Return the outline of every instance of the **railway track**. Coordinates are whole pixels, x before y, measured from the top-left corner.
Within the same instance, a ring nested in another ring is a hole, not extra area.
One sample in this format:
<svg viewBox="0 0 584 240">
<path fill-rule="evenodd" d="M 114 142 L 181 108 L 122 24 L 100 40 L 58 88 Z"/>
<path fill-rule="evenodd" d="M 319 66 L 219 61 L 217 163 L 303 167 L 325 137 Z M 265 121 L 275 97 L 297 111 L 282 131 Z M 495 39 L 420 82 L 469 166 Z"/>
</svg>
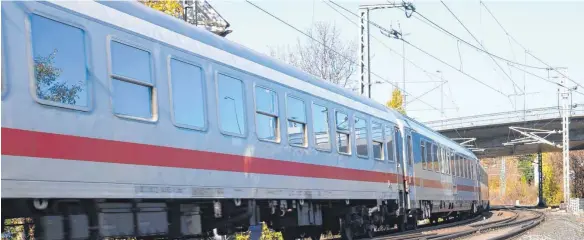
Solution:
<svg viewBox="0 0 584 240">
<path fill-rule="evenodd" d="M 472 219 L 462 221 L 434 226 L 424 227 L 417 230 L 395 234 L 386 235 L 375 238 L 375 240 L 417 240 L 428 239 L 437 240 L 460 239 L 487 239 L 491 240 L 506 239 L 516 236 L 536 226 L 544 220 L 544 213 L 526 209 L 503 209 L 490 212 L 496 217 L 489 217 L 491 218 L 478 221 L 482 216 L 476 217 Z"/>
</svg>

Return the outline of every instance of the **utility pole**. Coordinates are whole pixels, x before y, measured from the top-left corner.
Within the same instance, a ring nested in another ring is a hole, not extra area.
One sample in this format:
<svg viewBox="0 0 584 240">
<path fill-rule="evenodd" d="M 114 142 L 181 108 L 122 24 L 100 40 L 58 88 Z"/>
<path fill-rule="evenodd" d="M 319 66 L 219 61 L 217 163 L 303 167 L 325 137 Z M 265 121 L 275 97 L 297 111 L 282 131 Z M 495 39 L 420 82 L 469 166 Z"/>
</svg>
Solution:
<svg viewBox="0 0 584 240">
<path fill-rule="evenodd" d="M 360 94 L 365 95 L 365 87 L 367 84 L 369 90 L 367 94 L 369 98 L 371 98 L 370 89 L 371 89 L 370 66 L 370 33 L 369 8 L 363 8 L 359 7 L 360 25 L 360 30 L 359 28 L 360 36 L 359 56 L 360 58 L 359 64 L 360 80 Z"/>
<path fill-rule="evenodd" d="M 415 9 L 411 3 L 390 3 L 382 4 L 360 5 L 359 8 L 360 25 L 359 34 L 359 62 L 360 84 L 360 91 L 361 95 L 367 95 L 371 99 L 371 85 L 374 83 L 371 81 L 370 58 L 370 27 L 371 23 L 369 20 L 370 11 L 381 9 L 397 8 L 401 7 L 412 12 L 408 15 L 406 11 L 406 16 L 409 18 Z M 385 29 L 377 24 L 373 23 L 378 28 Z M 404 58 L 404 75 L 405 73 L 405 56 Z M 405 91 L 404 92 L 404 103 L 405 101 Z M 364 92 L 368 89 L 367 93 Z M 405 90 L 405 84 L 403 89 Z M 366 90 L 366 86 L 368 86 Z M 405 75 L 404 80 L 405 82 Z"/>
</svg>

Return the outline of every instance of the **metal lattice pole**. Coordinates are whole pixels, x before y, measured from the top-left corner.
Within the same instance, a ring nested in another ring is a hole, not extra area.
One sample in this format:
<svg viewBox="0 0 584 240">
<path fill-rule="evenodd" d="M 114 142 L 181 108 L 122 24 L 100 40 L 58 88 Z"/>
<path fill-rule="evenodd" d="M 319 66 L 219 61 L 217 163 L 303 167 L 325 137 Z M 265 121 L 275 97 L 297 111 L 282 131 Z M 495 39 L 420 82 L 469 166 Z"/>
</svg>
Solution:
<svg viewBox="0 0 584 240">
<path fill-rule="evenodd" d="M 371 85 L 370 76 L 370 30 L 369 13 L 369 9 L 360 9 L 359 15 L 360 17 L 360 27 L 359 31 L 360 37 L 359 56 L 360 60 L 359 64 L 360 82 L 360 94 L 365 95 L 366 90 L 366 86 Z M 367 93 L 370 98 L 372 94 Z"/>
<path fill-rule="evenodd" d="M 563 162 L 564 194 L 564 202 L 569 206 L 570 194 L 570 169 L 569 146 L 569 119 L 571 111 L 571 108 L 569 100 L 570 98 L 570 89 L 566 89 L 561 92 L 562 108 L 562 150 Z"/>
</svg>

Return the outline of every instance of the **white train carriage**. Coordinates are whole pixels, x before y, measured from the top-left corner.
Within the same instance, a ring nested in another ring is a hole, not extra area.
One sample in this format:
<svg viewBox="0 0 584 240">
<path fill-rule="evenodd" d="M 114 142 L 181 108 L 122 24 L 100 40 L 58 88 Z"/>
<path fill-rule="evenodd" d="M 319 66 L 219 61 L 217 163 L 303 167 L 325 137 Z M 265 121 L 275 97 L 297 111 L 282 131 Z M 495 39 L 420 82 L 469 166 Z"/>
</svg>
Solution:
<svg viewBox="0 0 584 240">
<path fill-rule="evenodd" d="M 180 237 L 232 232 L 263 221 L 283 232 L 287 239 L 304 234 L 317 239 L 324 230 L 341 231 L 347 237 L 362 233 L 372 233 L 383 225 L 416 226 L 416 219 L 452 215 L 479 207 L 479 182 L 472 177 L 479 167 L 473 154 L 450 140 L 379 104 L 332 85 L 222 38 L 134 2 L 32 2 L 3 2 L 2 10 L 2 218 L 31 218 L 39 237 L 58 239 L 116 237 Z"/>
</svg>

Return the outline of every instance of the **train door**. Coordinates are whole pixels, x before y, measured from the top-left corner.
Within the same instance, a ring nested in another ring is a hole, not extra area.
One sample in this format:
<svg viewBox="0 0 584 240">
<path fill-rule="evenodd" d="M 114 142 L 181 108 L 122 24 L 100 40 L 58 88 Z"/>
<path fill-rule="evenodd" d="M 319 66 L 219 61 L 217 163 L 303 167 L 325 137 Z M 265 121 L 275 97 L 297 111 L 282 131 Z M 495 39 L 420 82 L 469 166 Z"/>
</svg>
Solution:
<svg viewBox="0 0 584 240">
<path fill-rule="evenodd" d="M 403 140 L 402 135 L 398 127 L 395 127 L 394 132 L 394 136 L 396 159 L 397 173 L 401 176 L 397 178 L 402 182 L 400 182 L 399 199 L 400 209 L 406 209 L 409 204 L 407 203 L 406 190 L 407 188 L 405 183 L 406 181 L 404 169 L 405 169 L 403 158 L 403 154 L 402 150 Z"/>
<path fill-rule="evenodd" d="M 404 162 L 406 162 L 405 173 L 407 177 L 408 181 L 406 183 L 407 189 L 408 191 L 406 193 L 408 198 L 406 199 L 410 205 L 413 201 L 411 200 L 415 199 L 415 189 L 414 162 L 413 145 L 413 141 L 412 132 L 406 129 L 406 137 L 404 158 Z M 408 205 L 409 209 L 417 207 L 415 206 Z"/>
</svg>

